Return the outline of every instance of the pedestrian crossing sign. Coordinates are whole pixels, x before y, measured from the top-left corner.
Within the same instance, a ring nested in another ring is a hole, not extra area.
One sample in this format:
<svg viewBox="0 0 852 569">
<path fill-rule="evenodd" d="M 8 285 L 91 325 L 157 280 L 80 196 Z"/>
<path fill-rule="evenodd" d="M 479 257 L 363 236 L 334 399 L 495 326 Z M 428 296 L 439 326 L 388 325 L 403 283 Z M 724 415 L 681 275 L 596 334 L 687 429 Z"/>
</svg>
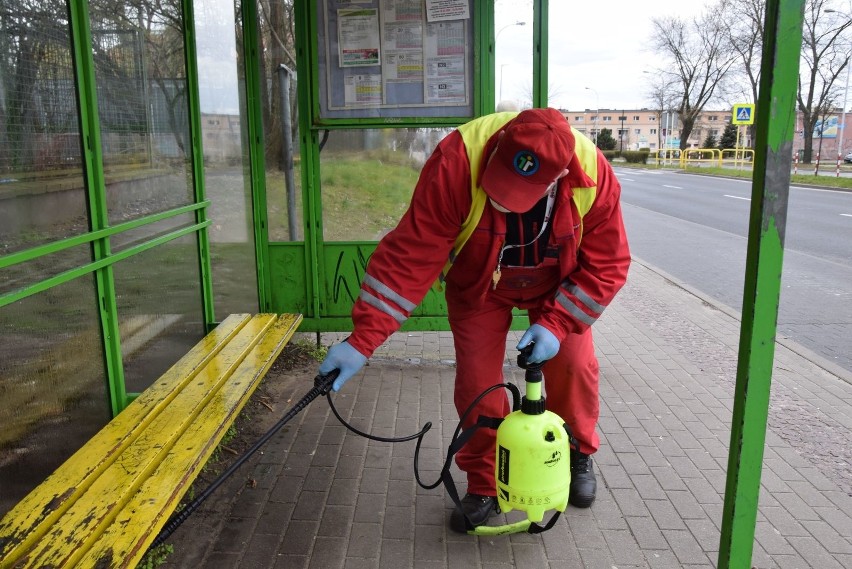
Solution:
<svg viewBox="0 0 852 569">
<path fill-rule="evenodd" d="M 754 123 L 754 114 L 755 104 L 734 104 L 732 111 L 732 124 L 739 125 L 743 124 L 750 125 Z"/>
</svg>

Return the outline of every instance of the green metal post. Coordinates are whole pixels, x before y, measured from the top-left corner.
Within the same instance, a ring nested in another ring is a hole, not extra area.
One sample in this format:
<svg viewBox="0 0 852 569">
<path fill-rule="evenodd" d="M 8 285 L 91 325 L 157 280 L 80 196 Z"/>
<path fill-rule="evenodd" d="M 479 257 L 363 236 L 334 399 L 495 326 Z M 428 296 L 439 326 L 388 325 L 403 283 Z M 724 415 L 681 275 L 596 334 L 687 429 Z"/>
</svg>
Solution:
<svg viewBox="0 0 852 569">
<path fill-rule="evenodd" d="M 318 134 L 312 127 L 315 117 L 319 115 L 319 88 L 317 55 L 312 48 L 313 43 L 318 36 L 316 6 L 315 2 L 297 2 L 294 7 L 296 38 L 298 115 L 300 142 L 301 168 L 305 246 L 305 265 L 308 274 L 306 280 L 307 316 L 319 318 L 323 312 L 320 298 L 325 298 L 320 292 L 320 268 L 322 233 L 321 202 L 317 181 L 320 179 Z"/>
<path fill-rule="evenodd" d="M 475 12 L 478 16 L 474 21 L 474 32 L 480 40 L 480 48 L 477 52 L 483 54 L 481 63 L 474 62 L 474 70 L 478 69 L 483 70 L 481 74 L 473 73 L 473 92 L 478 95 L 478 103 L 474 102 L 474 113 L 480 108 L 483 114 L 489 114 L 495 111 L 496 87 L 496 45 L 494 11 L 494 2 L 480 2 L 475 4 Z"/>
<path fill-rule="evenodd" d="M 548 70 L 549 36 L 548 31 L 549 9 L 549 0 L 537 0 L 534 5 L 533 40 L 533 106 L 537 108 L 543 108 L 548 106 Z"/>
<path fill-rule="evenodd" d="M 264 80 L 259 54 L 259 40 L 257 18 L 258 14 L 256 0 L 245 0 L 241 2 L 242 12 L 244 61 L 250 178 L 253 212 L 253 220 L 256 256 L 259 305 L 262 312 L 271 311 L 271 281 L 268 257 L 268 220 L 266 204 L 265 152 L 261 92 L 260 82 Z"/>
<path fill-rule="evenodd" d="M 98 112 L 95 68 L 92 53 L 92 39 L 89 21 L 88 3 L 84 0 L 69 0 L 69 11 L 73 64 L 80 117 L 80 132 L 82 139 L 82 155 L 91 230 L 97 231 L 109 225 Z M 111 264 L 98 269 L 94 273 L 100 319 L 104 358 L 108 384 L 109 400 L 113 416 L 121 411 L 127 403 L 122 360 L 113 268 Z M 92 254 L 95 261 L 103 260 L 110 255 L 110 241 L 108 237 L 92 241 Z"/>
<path fill-rule="evenodd" d="M 206 201 L 201 121 L 194 13 L 194 4 L 192 0 L 182 0 L 183 27 L 185 62 L 187 78 L 187 98 L 191 147 L 191 163 L 195 203 L 200 203 Z M 209 332 L 215 325 L 216 321 L 214 304 L 210 247 L 208 230 L 206 225 L 197 235 L 198 258 L 205 333 Z M 195 224 L 204 224 L 207 220 L 207 208 L 195 209 Z"/>
<path fill-rule="evenodd" d="M 784 240 L 795 127 L 795 100 L 798 82 L 798 67 L 802 38 L 804 0 L 769 0 L 767 4 L 759 101 L 756 108 L 755 159 L 741 331 L 724 506 L 718 563 L 719 569 L 751 567 L 773 364 Z"/>
</svg>

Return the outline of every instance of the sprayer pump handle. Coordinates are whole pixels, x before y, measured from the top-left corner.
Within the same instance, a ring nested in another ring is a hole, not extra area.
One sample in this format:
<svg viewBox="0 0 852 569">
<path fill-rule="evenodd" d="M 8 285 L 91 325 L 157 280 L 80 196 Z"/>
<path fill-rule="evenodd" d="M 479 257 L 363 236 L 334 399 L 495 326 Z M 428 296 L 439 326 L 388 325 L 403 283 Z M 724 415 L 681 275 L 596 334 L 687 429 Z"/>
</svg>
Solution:
<svg viewBox="0 0 852 569">
<path fill-rule="evenodd" d="M 545 362 L 529 363 L 528 359 L 531 355 L 536 342 L 530 342 L 528 345 L 521 349 L 519 354 L 517 357 L 517 364 L 521 369 L 530 370 L 540 370 L 544 363 Z"/>
</svg>

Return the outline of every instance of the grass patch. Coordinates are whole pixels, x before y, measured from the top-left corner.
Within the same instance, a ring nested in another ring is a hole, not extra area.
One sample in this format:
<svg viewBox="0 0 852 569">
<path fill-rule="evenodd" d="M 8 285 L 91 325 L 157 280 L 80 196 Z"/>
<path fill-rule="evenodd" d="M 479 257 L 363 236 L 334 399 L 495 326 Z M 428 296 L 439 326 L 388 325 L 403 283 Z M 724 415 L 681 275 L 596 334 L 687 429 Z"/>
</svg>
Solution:
<svg viewBox="0 0 852 569">
<path fill-rule="evenodd" d="M 325 239 L 334 241 L 341 240 L 377 240 L 395 226 L 406 210 L 419 176 L 419 170 L 405 161 L 358 154 L 333 156 L 323 161 L 321 179 Z"/>
<path fill-rule="evenodd" d="M 291 342 L 291 344 L 305 356 L 319 362 L 323 361 L 328 351 L 328 347 L 323 345 L 317 346 L 316 343 L 306 339 L 299 339 Z"/>
<path fill-rule="evenodd" d="M 137 569 L 155 569 L 165 563 L 168 556 L 174 552 L 173 546 L 168 544 L 162 544 L 147 551 L 147 552 L 137 565 Z"/>
<path fill-rule="evenodd" d="M 324 240 L 328 241 L 377 240 L 395 226 L 406 210 L 420 173 L 420 165 L 408 159 L 407 153 L 387 150 L 376 150 L 364 152 L 335 152 L 322 154 L 320 187 L 322 194 Z M 288 218 L 286 188 L 283 173 L 275 170 L 268 170 L 266 176 L 270 223 L 270 241 L 289 241 L 287 222 Z M 301 178 L 300 163 L 295 166 L 294 178 L 297 187 L 295 198 L 298 237 L 303 239 Z"/>
</svg>

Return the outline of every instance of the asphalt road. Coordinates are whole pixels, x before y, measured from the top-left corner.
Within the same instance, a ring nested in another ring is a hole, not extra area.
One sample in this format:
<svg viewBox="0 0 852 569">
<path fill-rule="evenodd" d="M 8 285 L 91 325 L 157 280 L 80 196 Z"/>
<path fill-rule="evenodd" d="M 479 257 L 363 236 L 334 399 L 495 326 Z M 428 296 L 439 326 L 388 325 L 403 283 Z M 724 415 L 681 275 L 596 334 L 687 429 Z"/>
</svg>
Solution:
<svg viewBox="0 0 852 569">
<path fill-rule="evenodd" d="M 622 185 L 622 205 L 632 254 L 739 312 L 742 307 L 751 189 L 751 180 L 736 180 L 663 171 L 615 168 Z M 790 191 L 787 215 L 782 286 L 777 329 L 779 337 L 787 337 L 846 370 L 852 371 L 852 192 L 837 191 L 793 186 Z"/>
</svg>

